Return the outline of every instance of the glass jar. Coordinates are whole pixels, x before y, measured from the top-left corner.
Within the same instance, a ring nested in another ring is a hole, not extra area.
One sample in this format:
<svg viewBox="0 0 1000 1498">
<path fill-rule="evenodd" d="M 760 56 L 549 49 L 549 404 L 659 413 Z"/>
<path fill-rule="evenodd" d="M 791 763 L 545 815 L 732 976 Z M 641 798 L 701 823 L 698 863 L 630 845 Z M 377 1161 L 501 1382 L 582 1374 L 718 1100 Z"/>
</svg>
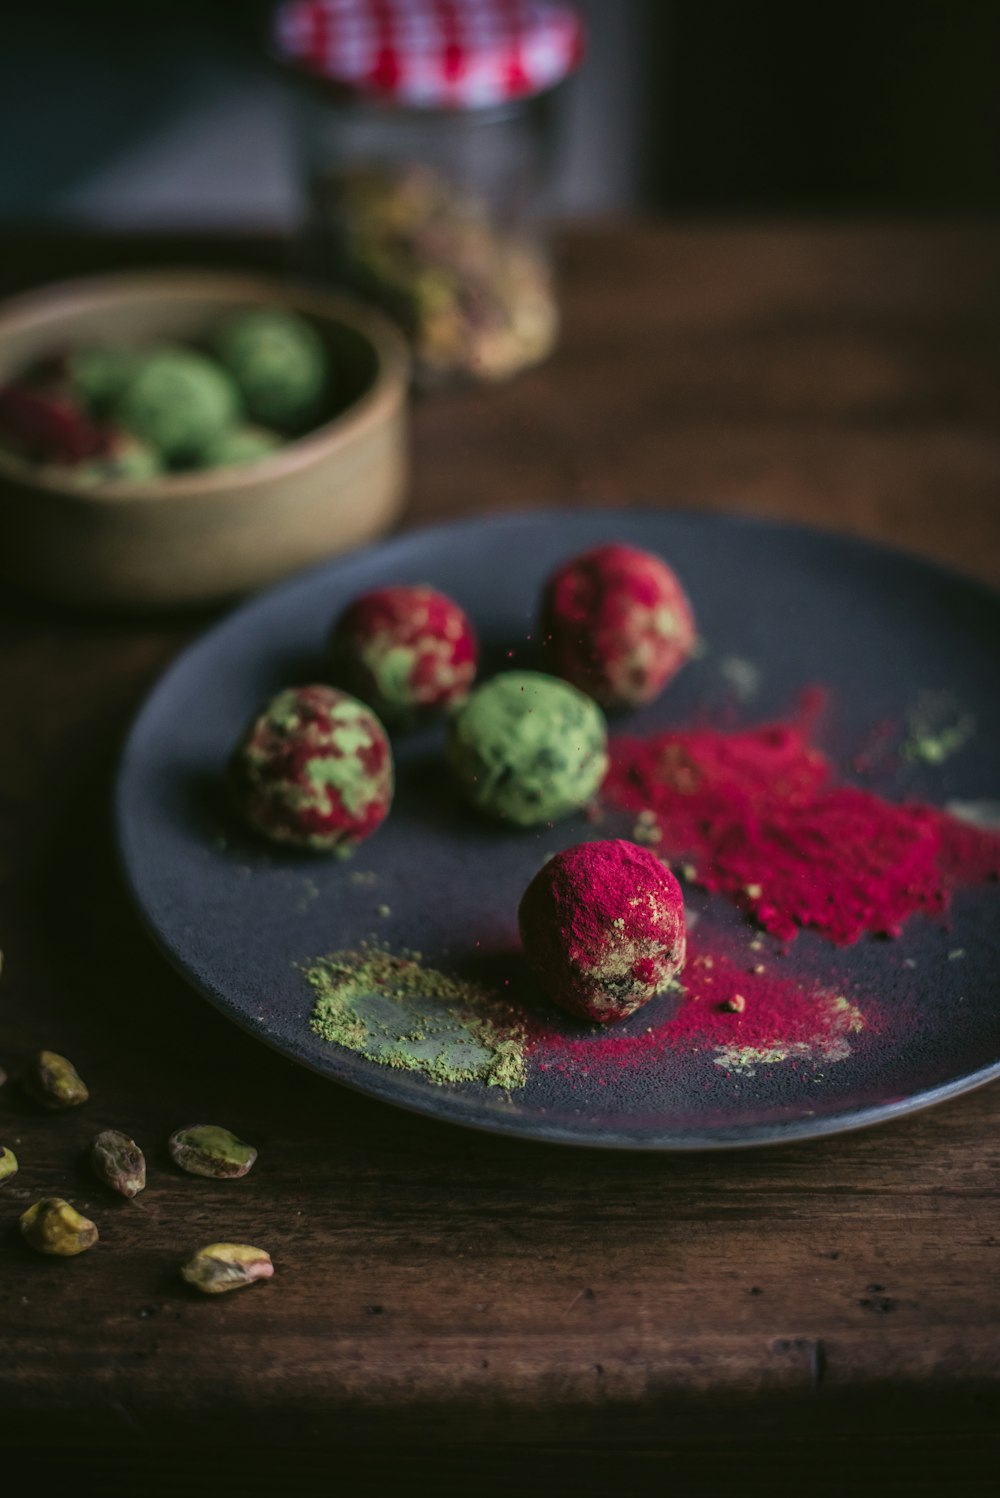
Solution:
<svg viewBox="0 0 1000 1498">
<path fill-rule="evenodd" d="M 309 272 L 358 292 L 393 314 L 411 338 L 417 382 L 425 388 L 457 382 L 502 380 L 544 359 L 555 346 L 559 325 L 544 201 L 552 161 L 554 88 L 580 54 L 580 24 L 576 11 L 557 0 L 530 0 L 519 9 L 499 0 L 468 0 L 427 6 L 426 30 L 415 26 L 423 6 L 398 4 L 405 17 L 390 53 L 385 47 L 385 0 L 317 0 L 325 23 L 322 57 L 316 57 L 316 33 L 301 22 L 307 10 L 315 24 L 317 3 L 281 7 L 283 53 L 301 63 L 305 46 L 312 86 L 298 89 L 299 141 L 309 205 L 303 259 Z M 330 26 L 344 27 L 345 13 L 379 16 L 382 42 L 359 64 L 363 48 L 330 47 Z M 441 11 L 464 17 L 463 48 L 441 35 Z M 548 51 L 530 52 L 532 17 L 550 26 Z M 289 11 L 299 15 L 300 29 L 293 34 L 287 26 Z M 524 64 L 534 54 L 535 70 Z"/>
</svg>

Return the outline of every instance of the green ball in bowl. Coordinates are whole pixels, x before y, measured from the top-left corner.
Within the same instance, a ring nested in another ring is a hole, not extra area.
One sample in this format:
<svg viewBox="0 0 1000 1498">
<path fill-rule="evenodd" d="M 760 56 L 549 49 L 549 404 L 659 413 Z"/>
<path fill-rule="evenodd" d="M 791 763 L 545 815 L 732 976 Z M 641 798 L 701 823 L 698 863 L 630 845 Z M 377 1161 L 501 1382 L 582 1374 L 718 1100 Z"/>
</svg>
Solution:
<svg viewBox="0 0 1000 1498">
<path fill-rule="evenodd" d="M 120 398 L 117 411 L 121 422 L 132 434 L 156 449 L 167 463 L 198 462 L 205 450 L 239 419 L 240 397 L 229 376 L 207 357 L 191 349 L 162 345 L 137 361 L 137 365 Z"/>
<path fill-rule="evenodd" d="M 93 342 L 81 345 L 70 353 L 67 360 L 67 374 L 72 392 L 92 414 L 102 415 L 112 408 L 122 395 L 135 368 L 137 355 L 131 350 L 117 344 Z"/>
<path fill-rule="evenodd" d="M 204 450 L 199 465 L 204 468 L 224 467 L 253 462 L 260 459 L 284 445 L 284 439 L 278 434 L 266 428 L 243 424 L 225 431 Z"/>
<path fill-rule="evenodd" d="M 279 310 L 258 309 L 238 313 L 221 326 L 214 341 L 214 351 L 237 384 L 252 421 L 297 432 L 322 416 L 328 376 L 326 352 L 319 334 L 304 318 Z"/>
</svg>

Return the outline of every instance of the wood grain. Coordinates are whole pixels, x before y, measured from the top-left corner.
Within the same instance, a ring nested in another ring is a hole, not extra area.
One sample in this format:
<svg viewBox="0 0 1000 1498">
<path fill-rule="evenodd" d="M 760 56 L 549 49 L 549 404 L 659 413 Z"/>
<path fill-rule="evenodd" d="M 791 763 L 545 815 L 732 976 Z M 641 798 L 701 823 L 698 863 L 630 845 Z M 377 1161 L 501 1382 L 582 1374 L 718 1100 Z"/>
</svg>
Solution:
<svg viewBox="0 0 1000 1498">
<path fill-rule="evenodd" d="M 569 1466 L 661 1484 L 674 1452 L 713 1454 L 727 1492 L 750 1450 L 761 1460 L 791 1436 L 829 1454 L 852 1437 L 884 1478 L 943 1470 L 979 1481 L 1000 1408 L 999 1088 L 992 1087 L 889 1127 L 804 1145 L 718 1157 L 649 1157 L 566 1150 L 467 1133 L 383 1107 L 303 1073 L 230 1027 L 169 972 L 138 927 L 119 885 L 109 830 L 113 761 L 127 721 L 158 672 L 210 616 L 110 621 L 55 612 L 9 596 L 0 609 L 0 874 L 0 1060 L 12 1072 L 42 1044 L 72 1055 L 93 1090 L 85 1110 L 53 1118 L 24 1103 L 13 1081 L 0 1090 L 0 1137 L 16 1149 L 23 1169 L 0 1196 L 0 1440 L 153 1449 L 179 1490 L 207 1491 L 211 1463 L 184 1477 L 189 1442 L 231 1440 L 294 1449 L 315 1477 L 310 1450 L 366 1448 L 391 1486 L 393 1451 L 436 1444 L 458 1486 L 494 1491 L 458 1452 L 476 1450 L 495 1476 L 514 1450 L 534 1450 L 539 1487 L 557 1493 Z M 418 404 L 412 524 L 513 506 L 639 502 L 751 510 L 889 540 L 993 580 L 1000 578 L 997 230 L 950 228 L 718 228 L 587 228 L 565 236 L 565 343 L 550 365 L 497 392 L 469 392 Z M 220 1302 L 198 1300 L 177 1281 L 177 1263 L 195 1245 L 223 1237 L 258 1242 L 275 1256 L 275 1280 Z M 259 1146 L 260 1163 L 245 1181 L 218 1183 L 181 1178 L 164 1155 L 168 1133 L 191 1121 L 222 1121 Z M 100 1246 L 73 1263 L 41 1261 L 20 1245 L 15 1218 L 31 1199 L 65 1193 L 100 1223 Z M 80 1157 L 93 1133 L 112 1124 L 133 1133 L 150 1154 L 150 1189 L 133 1204 L 118 1201 L 89 1179 Z M 66 244 L 13 263 L 9 284 L 81 263 Z M 175 246 L 174 259 L 228 259 L 233 246 Z M 267 266 L 276 250 L 258 244 L 243 259 Z"/>
<path fill-rule="evenodd" d="M 1000 576 L 996 475 L 1000 461 L 1000 379 L 996 356 L 1000 285 L 993 269 L 1000 231 L 967 229 L 721 228 L 636 229 L 610 240 L 604 231 L 581 232 L 567 240 L 563 258 L 568 295 L 563 346 L 555 361 L 502 390 L 427 406 L 419 412 L 415 503 L 422 518 L 550 501 L 589 504 L 641 502 L 745 511 L 820 525 L 906 546 L 995 582 Z"/>
</svg>

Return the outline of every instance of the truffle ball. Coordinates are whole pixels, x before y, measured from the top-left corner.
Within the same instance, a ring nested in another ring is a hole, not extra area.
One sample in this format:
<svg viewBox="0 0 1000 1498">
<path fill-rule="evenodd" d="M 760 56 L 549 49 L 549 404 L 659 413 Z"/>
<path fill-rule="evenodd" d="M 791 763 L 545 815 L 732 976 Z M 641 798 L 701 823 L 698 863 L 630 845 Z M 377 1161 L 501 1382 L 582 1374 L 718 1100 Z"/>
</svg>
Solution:
<svg viewBox="0 0 1000 1498">
<path fill-rule="evenodd" d="M 215 339 L 215 351 L 238 385 L 251 419 L 268 426 L 299 428 L 320 416 L 327 377 L 327 362 L 324 346 L 316 330 L 305 320 L 288 312 L 260 309 L 239 313 L 222 326 Z"/>
<path fill-rule="evenodd" d="M 0 435 L 11 452 L 30 461 L 58 465 L 74 465 L 103 452 L 106 444 L 105 435 L 83 410 L 72 394 L 59 386 L 15 382 L 0 389 Z"/>
<path fill-rule="evenodd" d="M 503 673 L 473 692 L 465 706 L 454 715 L 449 728 L 448 759 L 466 798 L 488 815 L 526 826 L 556 820 L 582 807 L 597 791 L 608 766 L 606 725 L 594 701 L 563 681 L 540 673 L 521 671 Z"/>
<path fill-rule="evenodd" d="M 201 456 L 200 466 L 207 468 L 230 466 L 254 462 L 266 456 L 284 444 L 282 439 L 278 434 L 261 427 L 242 425 L 224 431 L 206 447 Z"/>
<path fill-rule="evenodd" d="M 240 400 L 229 377 L 211 360 L 191 349 L 162 348 L 140 359 L 118 402 L 118 415 L 125 428 L 156 449 L 167 462 L 197 461 L 206 448 L 237 420 Z"/>
<path fill-rule="evenodd" d="M 542 626 L 554 672 L 591 694 L 605 708 L 629 707 L 652 701 L 692 654 L 697 637 L 691 608 L 676 574 L 659 558 L 648 552 L 620 544 L 606 544 L 592 548 L 561 565 L 548 580 L 543 596 Z"/>
<path fill-rule="evenodd" d="M 402 725 L 436 711 L 449 710 L 465 700 L 474 680 L 478 655 L 475 634 L 466 613 L 453 600 L 429 586 L 386 586 L 359 597 L 338 617 L 331 636 L 330 655 L 332 678 L 369 704 L 389 725 Z"/>
<path fill-rule="evenodd" d="M 104 453 L 72 469 L 72 477 L 81 484 L 138 483 L 157 478 L 162 472 L 162 464 L 156 451 L 125 431 L 113 430 L 108 433 L 107 449 Z"/>
<path fill-rule="evenodd" d="M 649 850 L 621 839 L 580 844 L 550 858 L 528 886 L 519 907 L 519 924 L 525 955 L 555 1004 L 570 1012 L 603 1025 L 630 1015 L 664 989 L 683 969 L 686 943 L 683 898 L 678 881 Z"/>
<path fill-rule="evenodd" d="M 66 371 L 72 392 L 91 413 L 101 415 L 107 412 L 121 396 L 135 367 L 136 357 L 133 351 L 114 344 L 90 343 L 73 350 L 66 359 Z"/>
<path fill-rule="evenodd" d="M 368 707 L 342 692 L 322 684 L 282 690 L 250 725 L 233 756 L 230 767 L 231 787 L 242 813 L 251 826 L 270 840 L 302 849 L 346 855 L 380 826 L 390 807 L 394 786 L 394 770 L 389 742 L 381 724 Z"/>
</svg>

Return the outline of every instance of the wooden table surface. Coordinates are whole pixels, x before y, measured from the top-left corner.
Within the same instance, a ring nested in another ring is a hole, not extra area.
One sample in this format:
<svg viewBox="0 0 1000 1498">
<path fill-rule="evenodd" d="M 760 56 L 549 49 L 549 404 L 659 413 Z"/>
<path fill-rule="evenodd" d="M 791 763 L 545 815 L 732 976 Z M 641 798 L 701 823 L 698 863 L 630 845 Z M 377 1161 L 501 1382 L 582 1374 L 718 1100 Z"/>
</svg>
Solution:
<svg viewBox="0 0 1000 1498">
<path fill-rule="evenodd" d="M 70 1054 L 92 1086 L 87 1108 L 55 1117 L 32 1109 L 13 1082 L 0 1089 L 0 1138 L 16 1148 L 22 1171 L 0 1196 L 0 1445 L 54 1446 L 68 1470 L 85 1446 L 117 1451 L 150 1492 L 215 1491 L 238 1451 L 265 1445 L 245 1469 L 240 1492 L 266 1492 L 293 1469 L 322 1491 L 333 1472 L 367 1474 L 343 1491 L 389 1491 L 407 1460 L 466 1491 L 576 1491 L 665 1482 L 680 1471 L 719 1475 L 719 1491 L 771 1492 L 782 1470 L 806 1474 L 813 1494 L 874 1474 L 882 1490 L 985 1491 L 1000 1414 L 1000 1216 L 996 1207 L 1000 1088 L 993 1086 L 902 1122 L 839 1138 L 730 1156 L 607 1155 L 481 1136 L 382 1107 L 303 1072 L 230 1026 L 170 973 L 139 930 L 117 879 L 108 821 L 115 756 L 128 721 L 159 671 L 213 616 L 98 621 L 8 597 L 0 606 L 0 893 L 0 1060 L 12 1074 L 40 1046 Z M 502 390 L 437 398 L 415 410 L 415 476 L 407 525 L 532 504 L 677 504 L 785 517 L 896 543 L 995 582 L 1000 578 L 1000 231 L 979 227 L 721 226 L 580 228 L 563 239 L 565 338 L 556 359 Z M 5 290 L 84 269 L 174 259 L 273 264 L 271 244 L 76 243 L 51 239 L 8 246 Z M 222 1120 L 260 1147 L 258 1167 L 238 1184 L 194 1181 L 172 1172 L 163 1147 L 172 1128 L 193 1119 Z M 272 1283 L 216 1302 L 185 1293 L 176 1266 L 191 1246 L 221 1237 L 267 1245 L 278 1268 Z M 100 1246 L 76 1261 L 45 1261 L 21 1246 L 17 1214 L 42 1194 L 65 1194 L 100 1222 Z M 149 1150 L 150 1187 L 131 1205 L 91 1181 L 80 1157 L 96 1129 L 131 1131 Z"/>
</svg>

